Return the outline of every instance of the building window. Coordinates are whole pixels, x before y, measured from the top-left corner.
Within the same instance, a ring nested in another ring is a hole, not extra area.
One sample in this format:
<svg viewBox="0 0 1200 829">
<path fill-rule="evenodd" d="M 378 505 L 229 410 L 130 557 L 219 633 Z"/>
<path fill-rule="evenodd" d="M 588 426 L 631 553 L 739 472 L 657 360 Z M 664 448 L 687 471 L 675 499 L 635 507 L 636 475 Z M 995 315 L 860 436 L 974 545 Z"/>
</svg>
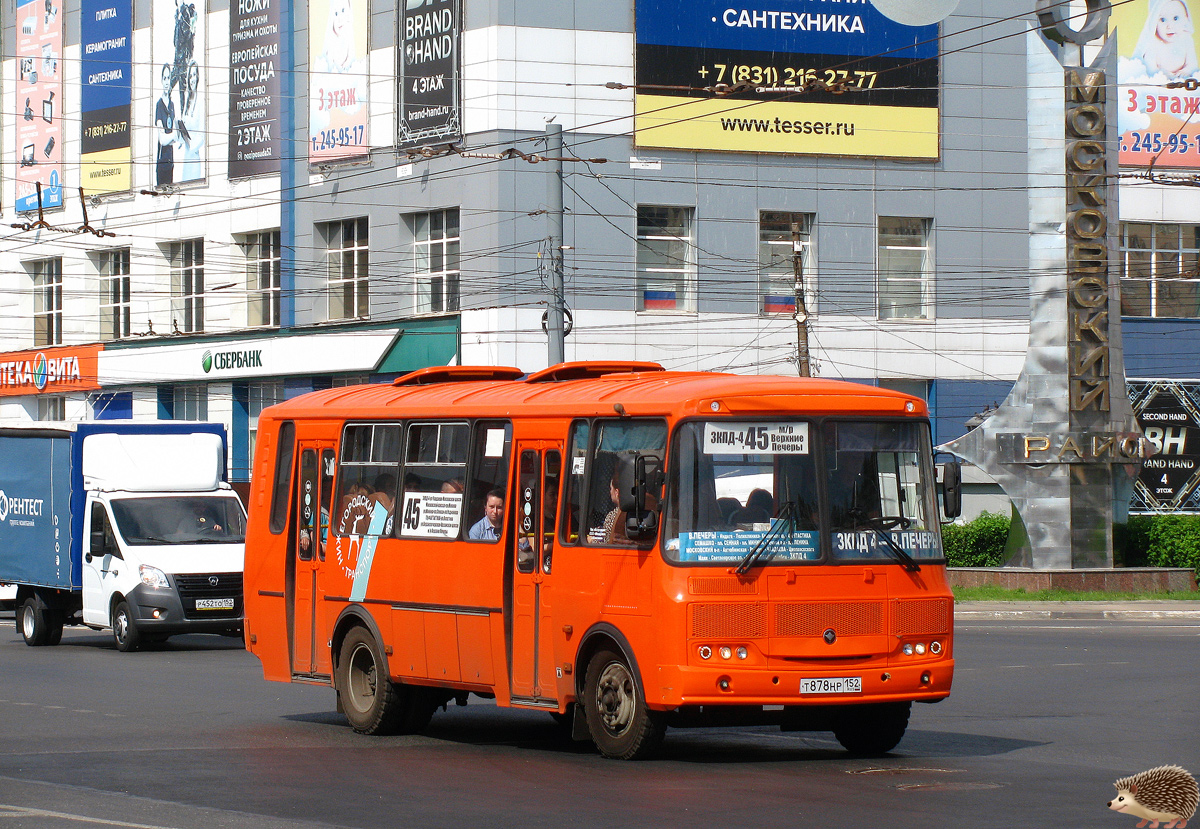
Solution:
<svg viewBox="0 0 1200 829">
<path fill-rule="evenodd" d="M 66 421 L 65 408 L 65 398 L 61 396 L 38 396 L 38 421 Z"/>
<path fill-rule="evenodd" d="M 1184 224 L 1121 223 L 1120 255 L 1121 259 L 1121 294 L 1122 314 L 1129 317 L 1200 318 L 1200 267 L 1200 224 Z"/>
<path fill-rule="evenodd" d="M 690 208 L 639 205 L 637 209 L 637 239 L 638 311 L 694 311 L 696 306 L 696 252 L 693 233 L 694 210 Z"/>
<path fill-rule="evenodd" d="M 115 340 L 128 337 L 131 331 L 130 312 L 130 248 L 102 252 L 99 256 L 100 294 L 100 335 L 102 340 Z"/>
<path fill-rule="evenodd" d="M 242 245 L 246 259 L 248 299 L 248 322 L 251 327 L 278 327 L 281 323 L 281 231 L 275 230 L 251 234 L 243 239 Z"/>
<path fill-rule="evenodd" d="M 171 243 L 169 251 L 172 289 L 172 319 L 173 331 L 180 333 L 196 333 L 204 331 L 204 252 L 203 238 Z"/>
<path fill-rule="evenodd" d="M 364 318 L 369 316 L 368 263 L 368 220 L 363 218 L 330 223 L 324 226 L 327 242 L 327 268 L 329 307 L 329 320 L 343 319 Z"/>
<path fill-rule="evenodd" d="M 331 387 L 344 387 L 368 384 L 369 379 L 367 374 L 352 374 L 348 375 L 335 376 L 331 378 Z"/>
<path fill-rule="evenodd" d="M 34 346 L 45 346 L 61 344 L 63 318 L 62 261 L 60 257 L 32 262 L 31 267 L 35 291 L 34 338 Z"/>
<path fill-rule="evenodd" d="M 272 382 L 250 383 L 248 389 L 248 410 L 249 458 L 254 457 L 258 421 L 263 409 L 284 401 L 284 387 L 282 381 L 270 381 Z"/>
<path fill-rule="evenodd" d="M 780 314 L 792 314 L 797 311 L 795 257 L 799 252 L 805 296 L 805 308 L 810 315 L 815 311 L 816 279 L 811 233 L 814 217 L 810 214 L 763 211 L 760 215 L 759 234 L 760 312 L 767 315 Z"/>
<path fill-rule="evenodd" d="M 931 319 L 933 299 L 933 271 L 931 241 L 931 220 L 922 218 L 896 217 L 878 217 L 878 318 L 883 319 Z"/>
<path fill-rule="evenodd" d="M 459 210 L 455 208 L 411 215 L 404 218 L 414 239 L 413 264 L 415 301 L 414 306 L 415 313 L 439 313 L 459 310 L 459 253 L 460 247 Z"/>
<path fill-rule="evenodd" d="M 176 386 L 173 390 L 173 406 L 172 419 L 186 421 L 204 421 L 208 420 L 207 397 L 207 385 L 192 385 L 190 386 Z"/>
</svg>

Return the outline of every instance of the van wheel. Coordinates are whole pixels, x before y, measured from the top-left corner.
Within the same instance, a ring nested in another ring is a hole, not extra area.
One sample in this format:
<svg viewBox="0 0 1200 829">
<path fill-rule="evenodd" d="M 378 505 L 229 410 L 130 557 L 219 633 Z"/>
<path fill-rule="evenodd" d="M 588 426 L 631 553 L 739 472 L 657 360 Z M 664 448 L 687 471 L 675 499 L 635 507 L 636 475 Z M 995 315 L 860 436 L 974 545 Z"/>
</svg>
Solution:
<svg viewBox="0 0 1200 829">
<path fill-rule="evenodd" d="M 838 742 L 851 754 L 862 757 L 869 757 L 883 755 L 895 748 L 904 736 L 910 715 L 911 702 L 845 706 L 839 711 L 833 730 Z"/>
<path fill-rule="evenodd" d="M 342 644 L 337 670 L 337 686 L 340 705 L 349 723 L 356 732 L 371 735 L 383 735 L 396 733 L 405 714 L 405 688 L 391 683 L 374 638 L 365 628 L 355 627 L 349 631 Z"/>
<path fill-rule="evenodd" d="M 121 600 L 114 610 L 112 620 L 112 632 L 117 649 L 121 652 L 130 652 L 138 649 L 141 639 L 140 634 L 130 608 L 127 602 Z"/>
<path fill-rule="evenodd" d="M 47 623 L 47 645 L 58 645 L 61 641 L 63 633 L 64 623 L 63 615 L 61 611 L 48 609 L 44 613 Z"/>
<path fill-rule="evenodd" d="M 634 676 L 624 657 L 608 651 L 600 651 L 591 658 L 587 669 L 583 702 L 588 728 L 594 742 L 601 753 L 607 758 L 632 760 L 648 757 L 656 750 L 666 731 L 660 716 L 648 709 Z"/>
<path fill-rule="evenodd" d="M 52 626 L 48 618 L 51 613 L 37 596 L 31 596 L 24 601 L 17 615 L 17 626 L 23 637 L 26 644 L 32 647 L 54 644 L 51 640 Z M 61 639 L 61 624 L 58 631 Z"/>
</svg>

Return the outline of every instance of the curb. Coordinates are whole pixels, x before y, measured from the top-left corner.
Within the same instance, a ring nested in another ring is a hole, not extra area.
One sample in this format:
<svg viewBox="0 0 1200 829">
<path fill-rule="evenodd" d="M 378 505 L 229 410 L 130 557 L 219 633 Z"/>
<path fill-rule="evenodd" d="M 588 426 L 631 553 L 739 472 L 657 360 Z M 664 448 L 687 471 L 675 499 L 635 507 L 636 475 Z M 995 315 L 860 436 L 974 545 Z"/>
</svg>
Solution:
<svg viewBox="0 0 1200 829">
<path fill-rule="evenodd" d="M 1067 609 L 1057 608 L 1035 609 L 1024 607 L 1008 609 L 994 608 L 982 608 L 974 609 L 955 606 L 954 618 L 959 621 L 1008 620 L 1025 621 L 1102 620 L 1139 621 L 1170 620 L 1200 620 L 1200 609 L 1160 609 L 1090 608 Z"/>
</svg>

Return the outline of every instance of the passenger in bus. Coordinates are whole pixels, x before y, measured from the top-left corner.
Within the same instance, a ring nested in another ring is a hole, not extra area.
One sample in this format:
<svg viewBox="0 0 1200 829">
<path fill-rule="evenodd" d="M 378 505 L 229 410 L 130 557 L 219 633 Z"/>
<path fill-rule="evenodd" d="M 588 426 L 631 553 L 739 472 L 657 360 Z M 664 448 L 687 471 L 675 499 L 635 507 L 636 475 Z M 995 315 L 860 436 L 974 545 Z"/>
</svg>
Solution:
<svg viewBox="0 0 1200 829">
<path fill-rule="evenodd" d="M 484 509 L 484 516 L 468 529 L 468 539 L 494 541 L 499 539 L 503 522 L 505 507 L 505 499 L 504 492 L 499 489 L 493 489 L 487 493 Z"/>
<path fill-rule="evenodd" d="M 601 544 L 631 544 L 625 532 L 624 512 L 620 507 L 620 492 L 619 488 L 620 470 L 619 466 L 614 470 L 609 484 L 610 492 L 610 498 L 614 507 L 606 514 L 602 526 Z"/>
<path fill-rule="evenodd" d="M 465 485 L 462 479 L 458 478 L 453 478 L 444 482 L 441 487 L 441 493 L 459 494 L 463 493 L 465 489 Z"/>
<path fill-rule="evenodd" d="M 380 504 L 390 513 L 393 511 L 396 485 L 396 477 L 389 473 L 383 473 L 376 477 L 374 484 L 374 490 L 370 496 L 373 501 Z"/>
</svg>

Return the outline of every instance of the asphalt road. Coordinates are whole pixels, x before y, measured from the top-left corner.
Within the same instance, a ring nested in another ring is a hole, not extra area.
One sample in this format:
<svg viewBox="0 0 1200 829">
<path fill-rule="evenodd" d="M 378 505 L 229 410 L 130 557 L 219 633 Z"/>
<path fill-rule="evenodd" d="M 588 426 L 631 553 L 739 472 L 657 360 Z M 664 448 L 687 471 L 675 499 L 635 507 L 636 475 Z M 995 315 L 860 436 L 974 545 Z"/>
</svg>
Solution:
<svg viewBox="0 0 1200 829">
<path fill-rule="evenodd" d="M 1105 810 L 1115 778 L 1171 762 L 1200 773 L 1200 618 L 1008 618 L 982 614 L 958 621 L 955 693 L 942 704 L 915 706 L 909 732 L 894 754 L 873 761 L 848 758 L 829 734 L 792 734 L 766 728 L 670 731 L 660 759 L 637 763 L 614 762 L 562 741 L 546 714 L 500 710 L 483 700 L 436 715 L 425 736 L 370 739 L 354 734 L 336 713 L 329 689 L 264 682 L 258 663 L 233 640 L 202 636 L 180 637 L 158 650 L 119 655 L 107 635 L 68 629 L 58 648 L 27 648 L 5 613 L 0 630 L 0 829 L 96 829 L 100 827 L 295 829 L 302 827 L 793 827 L 797 826 L 980 827 L 1066 826 L 1123 829 L 1137 820 Z"/>
</svg>

